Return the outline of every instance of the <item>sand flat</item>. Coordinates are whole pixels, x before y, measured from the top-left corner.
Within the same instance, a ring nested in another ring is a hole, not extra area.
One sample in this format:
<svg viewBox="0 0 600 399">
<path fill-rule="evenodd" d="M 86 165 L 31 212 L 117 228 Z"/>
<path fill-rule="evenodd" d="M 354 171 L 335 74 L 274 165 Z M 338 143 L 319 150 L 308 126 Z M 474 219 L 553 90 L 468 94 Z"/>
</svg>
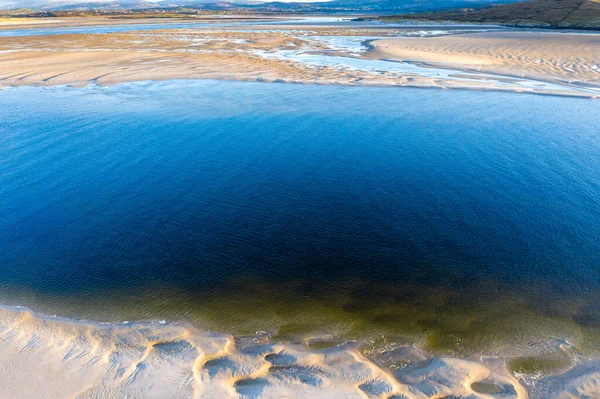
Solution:
<svg viewBox="0 0 600 399">
<path fill-rule="evenodd" d="M 6 18 L 0 17 L 0 30 L 9 28 L 14 25 L 40 25 L 53 24 L 64 23 L 65 21 L 60 19 L 42 18 Z"/>
<path fill-rule="evenodd" d="M 429 38 L 384 39 L 372 43 L 377 56 L 401 61 L 424 62 L 436 65 L 476 69 L 483 72 L 540 79 L 572 82 L 577 81 L 600 86 L 600 35 L 594 34 L 545 33 L 533 32 L 486 32 Z"/>
<path fill-rule="evenodd" d="M 575 35 L 493 32 L 478 34 L 463 34 L 423 39 L 419 38 L 385 39 L 373 41 L 373 50 L 340 47 L 333 42 L 318 40 L 320 36 L 350 37 L 354 40 L 370 40 L 375 32 L 372 27 L 363 29 L 352 26 L 345 28 L 320 27 L 306 28 L 269 29 L 265 26 L 253 25 L 251 29 L 242 25 L 234 27 L 203 27 L 97 34 L 72 34 L 4 37 L 0 39 L 0 86 L 72 84 L 76 85 L 99 84 L 103 85 L 141 80 L 200 79 L 204 78 L 271 82 L 423 87 L 510 91 L 588 97 L 600 96 L 599 72 L 596 60 L 599 40 L 591 35 Z M 478 72 L 533 79 L 560 85 L 555 87 L 527 81 L 508 80 L 501 76 L 485 76 Z M 431 68 L 386 61 L 388 59 L 433 64 L 439 68 L 437 72 Z M 398 36 L 407 30 L 379 29 L 378 37 Z"/>
</svg>

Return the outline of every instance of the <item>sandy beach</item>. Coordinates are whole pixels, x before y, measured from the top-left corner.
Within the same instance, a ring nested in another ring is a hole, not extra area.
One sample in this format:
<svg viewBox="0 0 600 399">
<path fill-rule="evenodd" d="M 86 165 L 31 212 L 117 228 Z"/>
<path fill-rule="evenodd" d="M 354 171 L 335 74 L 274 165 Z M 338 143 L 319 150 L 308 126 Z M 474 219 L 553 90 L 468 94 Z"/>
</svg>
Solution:
<svg viewBox="0 0 600 399">
<path fill-rule="evenodd" d="M 397 37 L 414 34 L 408 29 L 394 29 L 366 27 L 333 27 L 302 25 L 252 25 L 252 30 L 242 25 L 234 27 L 203 27 L 94 34 L 73 34 L 0 37 L 0 86 L 36 85 L 77 85 L 98 84 L 103 85 L 142 80 L 191 79 L 206 78 L 270 82 L 453 88 L 512 91 L 590 97 L 596 97 L 599 92 L 600 39 L 597 35 L 530 33 L 496 31 L 492 32 L 442 35 L 434 37 Z M 349 47 L 325 40 L 319 37 L 353 40 L 354 45 Z"/>
</svg>

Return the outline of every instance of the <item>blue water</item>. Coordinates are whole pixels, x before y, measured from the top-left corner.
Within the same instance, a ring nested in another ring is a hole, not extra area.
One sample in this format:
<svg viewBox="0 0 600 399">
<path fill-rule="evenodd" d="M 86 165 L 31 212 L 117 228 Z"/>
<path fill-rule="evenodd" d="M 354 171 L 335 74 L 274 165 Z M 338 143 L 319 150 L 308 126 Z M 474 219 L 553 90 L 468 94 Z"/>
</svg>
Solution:
<svg viewBox="0 0 600 399">
<path fill-rule="evenodd" d="M 348 319 L 367 329 L 401 318 L 405 311 L 423 315 L 423 326 L 444 312 L 488 314 L 506 308 L 587 326 L 598 324 L 597 306 L 600 271 L 600 107 L 598 101 L 516 94 L 462 91 L 291 85 L 209 81 L 176 81 L 83 88 L 8 88 L 0 96 L 0 302 L 77 317 L 186 318 L 204 321 L 221 317 L 267 324 L 273 321 L 261 318 L 272 309 L 279 323 L 305 305 L 338 321 Z M 432 300 L 432 293 L 444 293 L 441 299 Z"/>
</svg>

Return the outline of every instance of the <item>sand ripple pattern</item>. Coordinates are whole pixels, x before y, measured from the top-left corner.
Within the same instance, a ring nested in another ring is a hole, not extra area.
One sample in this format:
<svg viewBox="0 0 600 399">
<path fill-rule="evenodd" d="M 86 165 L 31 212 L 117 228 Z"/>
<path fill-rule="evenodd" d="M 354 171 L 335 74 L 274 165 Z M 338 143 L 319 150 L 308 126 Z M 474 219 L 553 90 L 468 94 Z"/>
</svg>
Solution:
<svg viewBox="0 0 600 399">
<path fill-rule="evenodd" d="M 374 42 L 374 46 L 376 50 L 391 58 L 406 61 L 417 61 L 440 65 L 449 65 L 473 68 L 483 72 L 548 80 L 565 83 L 584 82 L 598 86 L 600 85 L 600 36 L 595 34 L 574 34 L 519 32 L 488 32 L 461 35 L 427 38 L 386 39 Z"/>
</svg>

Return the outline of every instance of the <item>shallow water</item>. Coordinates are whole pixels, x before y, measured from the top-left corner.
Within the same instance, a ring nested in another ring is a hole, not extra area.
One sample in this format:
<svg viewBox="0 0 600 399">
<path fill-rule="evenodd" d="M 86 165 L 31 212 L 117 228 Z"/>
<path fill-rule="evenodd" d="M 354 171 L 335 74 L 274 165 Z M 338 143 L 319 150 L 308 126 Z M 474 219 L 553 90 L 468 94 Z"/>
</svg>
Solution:
<svg viewBox="0 0 600 399">
<path fill-rule="evenodd" d="M 32 28 L 0 30 L 0 37 L 28 36 L 49 35 L 76 34 L 99 34 L 125 32 L 145 30 L 180 29 L 186 29 L 208 27 L 228 27 L 262 25 L 292 25 L 309 23 L 316 26 L 321 24 L 348 25 L 350 19 L 346 18 L 313 17 L 291 19 L 287 18 L 277 19 L 269 19 L 253 21 L 237 21 L 233 19 L 224 18 L 220 20 L 215 20 L 207 22 L 195 22 L 191 21 L 179 22 L 169 22 L 129 24 L 95 25 L 82 26 L 62 27 L 58 24 L 55 26 L 46 26 L 38 28 Z M 361 26 L 378 26 L 378 24 L 368 22 L 359 24 Z"/>
<path fill-rule="evenodd" d="M 80 34 L 100 34 L 124 32 L 170 29 L 187 29 L 209 27 L 230 27 L 250 25 L 267 25 L 276 23 L 279 24 L 287 24 L 295 22 L 293 21 L 284 20 L 278 21 L 269 20 L 259 21 L 241 21 L 229 20 L 224 18 L 220 21 L 198 22 L 189 21 L 183 22 L 169 22 L 151 23 L 99 25 L 80 26 L 64 27 L 59 24 L 55 26 L 47 26 L 35 28 L 0 30 L 0 37 L 30 36 L 47 35 Z"/>
<path fill-rule="evenodd" d="M 64 27 L 59 24 L 36 28 L 12 29 L 0 30 L 0 37 L 51 35 L 76 34 L 99 34 L 151 30 L 174 29 L 183 29 L 221 27 L 237 27 L 261 25 L 303 25 L 327 27 L 366 27 L 387 29 L 394 28 L 401 28 L 406 29 L 407 36 L 426 36 L 436 32 L 439 35 L 455 33 L 462 33 L 470 31 L 506 30 L 510 28 L 491 25 L 471 25 L 449 24 L 444 25 L 436 24 L 429 25 L 411 24 L 396 24 L 390 23 L 383 24 L 373 21 L 356 22 L 346 18 L 324 17 L 306 17 L 292 19 L 282 18 L 281 20 L 271 19 L 252 21 L 237 21 L 224 18 L 220 21 L 200 22 L 169 22 L 130 24 L 96 25 Z M 443 25 L 443 31 L 439 27 Z"/>
<path fill-rule="evenodd" d="M 0 303 L 27 306 L 42 313 L 97 320 L 184 319 L 226 332 L 243 333 L 266 330 L 287 338 L 326 332 L 346 337 L 383 336 L 422 342 L 431 351 L 472 352 L 562 339 L 592 351 L 598 349 L 600 262 L 600 123 L 597 101 L 489 92 L 293 85 L 206 81 L 174 81 L 85 88 L 8 88 L 0 93 Z"/>
</svg>

